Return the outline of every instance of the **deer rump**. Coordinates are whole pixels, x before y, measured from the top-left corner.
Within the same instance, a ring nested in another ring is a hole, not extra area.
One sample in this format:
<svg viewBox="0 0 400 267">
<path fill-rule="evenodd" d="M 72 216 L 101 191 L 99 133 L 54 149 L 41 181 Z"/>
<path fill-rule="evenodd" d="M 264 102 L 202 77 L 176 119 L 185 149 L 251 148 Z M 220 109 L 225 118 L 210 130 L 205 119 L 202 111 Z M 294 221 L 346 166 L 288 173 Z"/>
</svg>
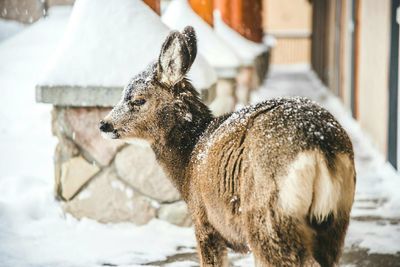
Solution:
<svg viewBox="0 0 400 267">
<path fill-rule="evenodd" d="M 200 140 L 193 153 L 192 162 L 193 189 L 200 193 L 202 199 L 194 203 L 203 203 L 207 219 L 226 241 L 227 245 L 239 251 L 246 251 L 251 235 L 261 235 L 260 228 L 267 234 L 264 238 L 268 239 L 285 231 L 294 238 L 286 241 L 292 245 L 297 240 L 302 243 L 309 254 L 317 258 L 318 248 L 314 249 L 321 242 L 334 242 L 333 249 L 337 249 L 343 241 L 354 196 L 355 176 L 352 147 L 347 135 L 330 113 L 308 100 L 298 99 L 275 99 L 226 115 L 211 125 Z M 326 238 L 333 232 L 340 232 L 340 235 Z"/>
</svg>

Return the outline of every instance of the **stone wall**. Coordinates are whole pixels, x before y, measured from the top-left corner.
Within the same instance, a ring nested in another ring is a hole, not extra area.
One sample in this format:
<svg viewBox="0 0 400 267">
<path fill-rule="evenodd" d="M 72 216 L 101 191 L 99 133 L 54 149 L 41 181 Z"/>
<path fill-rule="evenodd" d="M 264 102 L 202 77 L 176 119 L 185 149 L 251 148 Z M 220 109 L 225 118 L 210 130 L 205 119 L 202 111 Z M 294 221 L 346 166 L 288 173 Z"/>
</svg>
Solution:
<svg viewBox="0 0 400 267">
<path fill-rule="evenodd" d="M 73 5 L 75 1 L 76 0 L 46 0 L 46 4 L 48 8 L 53 6 L 68 5 Z"/>
<path fill-rule="evenodd" d="M 49 8 L 53 6 L 66 5 L 73 5 L 76 0 L 0 0 L 0 18 L 19 21 L 20 22 L 29 24 L 34 22 L 44 16 Z"/>
<path fill-rule="evenodd" d="M 11 0 L 0 0 L 0 17 L 2 18 L 19 21 L 23 23 L 32 23 L 42 17 L 45 13 L 45 6 L 44 1 L 36 0 L 17 0 L 19 1 Z"/>
<path fill-rule="evenodd" d="M 65 107 L 55 106 L 53 112 L 53 119 L 52 124 L 53 132 L 59 141 L 55 153 L 55 194 L 62 201 L 64 210 L 78 218 L 86 217 L 103 222 L 132 222 L 136 224 L 144 224 L 153 218 L 159 218 L 181 226 L 187 226 L 191 224 L 186 205 L 180 198 L 179 194 L 156 161 L 154 153 L 148 145 L 138 144 L 128 144 L 115 140 L 106 140 L 101 137 L 98 128 L 99 121 L 109 112 L 110 108 L 88 107 Z"/>
</svg>

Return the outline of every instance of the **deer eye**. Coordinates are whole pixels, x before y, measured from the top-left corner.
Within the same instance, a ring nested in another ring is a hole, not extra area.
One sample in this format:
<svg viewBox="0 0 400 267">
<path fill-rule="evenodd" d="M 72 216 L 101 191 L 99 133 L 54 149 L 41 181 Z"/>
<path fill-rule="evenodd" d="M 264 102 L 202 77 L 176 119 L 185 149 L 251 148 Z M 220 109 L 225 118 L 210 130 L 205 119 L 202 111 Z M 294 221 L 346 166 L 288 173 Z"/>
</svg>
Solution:
<svg viewBox="0 0 400 267">
<path fill-rule="evenodd" d="M 132 103 L 134 106 L 140 106 L 146 103 L 146 100 L 144 99 L 135 99 L 137 100 L 133 100 Z"/>
</svg>

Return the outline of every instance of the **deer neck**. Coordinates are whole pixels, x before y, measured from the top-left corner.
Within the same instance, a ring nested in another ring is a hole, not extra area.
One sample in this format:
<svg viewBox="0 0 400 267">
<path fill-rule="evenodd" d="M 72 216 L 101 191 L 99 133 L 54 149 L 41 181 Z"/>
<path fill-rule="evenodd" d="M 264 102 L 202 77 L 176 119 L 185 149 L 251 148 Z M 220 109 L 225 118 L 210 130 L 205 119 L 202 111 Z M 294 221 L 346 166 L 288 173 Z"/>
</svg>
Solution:
<svg viewBox="0 0 400 267">
<path fill-rule="evenodd" d="M 187 192 L 187 188 L 190 182 L 190 178 L 187 171 L 192 152 L 200 137 L 206 129 L 213 118 L 208 109 L 202 114 L 197 114 L 198 118 L 194 113 L 192 122 L 184 125 L 178 125 L 175 127 L 163 137 L 155 141 L 152 146 L 158 161 L 170 179 L 181 194 L 182 198 L 186 200 Z"/>
</svg>

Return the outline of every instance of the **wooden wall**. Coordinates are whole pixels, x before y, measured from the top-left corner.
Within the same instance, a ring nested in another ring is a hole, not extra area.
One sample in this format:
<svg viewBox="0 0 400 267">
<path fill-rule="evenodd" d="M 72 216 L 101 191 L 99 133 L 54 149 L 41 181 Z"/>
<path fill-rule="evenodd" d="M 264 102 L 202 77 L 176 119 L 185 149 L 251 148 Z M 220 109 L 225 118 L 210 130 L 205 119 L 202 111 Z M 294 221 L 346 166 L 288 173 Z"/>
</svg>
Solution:
<svg viewBox="0 0 400 267">
<path fill-rule="evenodd" d="M 387 144 L 388 110 L 388 100 L 389 46 L 390 38 L 390 0 L 362 0 L 360 4 L 360 28 L 359 55 L 357 63 L 359 67 L 358 74 L 359 83 L 358 112 L 358 118 L 362 126 L 373 138 L 381 151 L 386 154 Z"/>
<path fill-rule="evenodd" d="M 378 148 L 382 153 L 386 154 L 387 148 L 388 125 L 391 124 L 388 120 L 388 91 L 390 39 L 390 20 L 391 0 L 313 0 L 313 30 L 311 60 L 313 68 L 324 83 L 329 87 L 332 92 L 340 97 L 348 109 L 353 111 L 353 115 L 360 123 L 365 132 L 370 135 Z"/>
<path fill-rule="evenodd" d="M 263 23 L 265 32 L 272 35 L 277 39 L 277 43 L 272 54 L 272 64 L 310 64 L 311 38 L 311 3 L 307 0 L 264 0 L 264 10 L 263 12 L 264 16 Z"/>
</svg>

